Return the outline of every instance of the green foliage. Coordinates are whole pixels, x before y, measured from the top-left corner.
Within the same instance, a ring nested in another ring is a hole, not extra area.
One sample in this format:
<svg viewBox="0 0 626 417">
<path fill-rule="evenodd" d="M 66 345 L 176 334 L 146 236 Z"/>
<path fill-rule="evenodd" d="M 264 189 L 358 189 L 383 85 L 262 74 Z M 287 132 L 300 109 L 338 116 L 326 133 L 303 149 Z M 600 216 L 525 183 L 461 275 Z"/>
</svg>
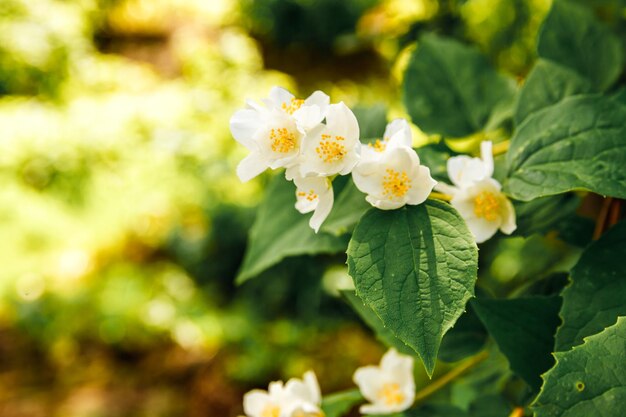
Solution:
<svg viewBox="0 0 626 417">
<path fill-rule="evenodd" d="M 525 81 L 519 93 L 514 119 L 517 126 L 528 116 L 537 111 L 550 106 L 559 102 L 565 98 L 572 95 L 588 93 L 592 90 L 591 83 L 573 70 L 563 66 L 547 60 L 540 59 L 535 65 Z"/>
<path fill-rule="evenodd" d="M 366 201 L 362 193 L 356 187 L 350 178 L 345 177 L 336 179 L 333 183 L 335 198 L 334 208 L 329 216 L 325 221 L 321 228 L 322 232 L 330 233 L 336 235 L 341 235 L 352 230 L 357 222 L 370 206 Z M 336 187 L 340 181 L 344 183 L 342 187 Z"/>
<path fill-rule="evenodd" d="M 496 72 L 485 58 L 475 49 L 461 44 L 456 41 L 429 34 L 424 36 L 419 43 L 417 50 L 412 54 L 404 76 L 403 91 L 404 103 L 411 118 L 424 132 L 453 137 L 461 137 L 480 131 L 486 124 L 492 111 L 496 105 L 511 98 L 513 94 L 513 82 Z"/>
<path fill-rule="evenodd" d="M 545 233 L 557 227 L 559 223 L 565 219 L 573 217 L 576 210 L 579 206 L 582 200 L 577 195 L 570 193 L 538 198 L 527 202 L 514 202 L 517 219 L 517 228 L 515 233 L 524 236 L 529 236 L 535 233 Z"/>
<path fill-rule="evenodd" d="M 363 401 L 363 397 L 358 389 L 353 389 L 329 395 L 323 398 L 322 407 L 321 407 L 326 417 L 339 417 L 345 414 L 358 403 Z"/>
<path fill-rule="evenodd" d="M 418 353 L 428 373 L 432 374 L 442 337 L 452 326 L 465 309 L 466 302 L 472 295 L 477 266 L 477 248 L 459 214 L 447 204 L 430 200 L 423 205 L 406 207 L 392 211 L 369 210 L 363 217 L 357 226 L 348 247 L 348 262 L 349 272 L 355 282 L 357 294 L 381 319 L 385 326 L 392 330 L 394 334 Z"/>
<path fill-rule="evenodd" d="M 541 392 L 532 406 L 536 417 L 582 417 L 592 415 L 601 415 L 605 417 L 621 417 L 623 413 L 623 406 L 626 401 L 626 364 L 624 353 L 626 349 L 626 318 L 620 317 L 615 324 L 588 338 L 584 342 L 568 351 L 555 353 L 556 365 L 543 376 L 544 382 Z"/>
<path fill-rule="evenodd" d="M 603 25 L 593 16 L 590 10 L 565 0 L 556 0 L 543 24 L 538 40 L 538 55 L 570 68 L 589 80 L 594 89 L 602 91 L 610 87 L 623 70 L 623 50 L 618 39 Z"/>
<path fill-rule="evenodd" d="M 534 113 L 523 122 L 516 131 L 507 154 L 509 177 L 504 186 L 507 192 L 516 199 L 528 201 L 538 197 L 560 193 L 576 189 L 585 189 L 604 195 L 613 196 L 622 198 L 626 197 L 626 173 L 623 168 L 626 161 L 626 145 L 623 140 L 626 130 L 626 108 L 607 98 L 597 95 L 569 97 L 557 104 Z"/>
<path fill-rule="evenodd" d="M 554 334 L 559 323 L 558 313 L 562 300 L 558 297 L 531 297 L 502 300 L 480 298 L 472 300 L 472 305 L 490 334 L 495 340 L 503 354 L 508 358 L 511 369 L 525 380 L 533 389 L 538 390 L 541 385 L 540 375 L 551 367 L 553 360 L 551 353 L 554 348 Z"/>
<path fill-rule="evenodd" d="M 566 351 L 582 343 L 584 338 L 597 333 L 609 326 L 614 324 L 618 316 L 626 316 L 626 266 L 623 261 L 626 254 L 626 222 L 622 221 L 602 236 L 600 240 L 593 243 L 584 251 L 579 261 L 571 272 L 571 283 L 562 293 L 563 305 L 560 313 L 564 323 L 558 330 L 556 337 L 556 351 Z"/>
<path fill-rule="evenodd" d="M 287 257 L 299 255 L 331 254 L 344 251 L 346 246 L 346 239 L 321 232 L 317 234 L 309 227 L 307 216 L 302 216 L 295 208 L 295 188 L 292 183 L 286 181 L 277 175 L 268 187 L 266 197 L 259 207 L 257 217 L 250 233 L 248 248 L 236 280 L 239 284 L 254 277 Z"/>
</svg>

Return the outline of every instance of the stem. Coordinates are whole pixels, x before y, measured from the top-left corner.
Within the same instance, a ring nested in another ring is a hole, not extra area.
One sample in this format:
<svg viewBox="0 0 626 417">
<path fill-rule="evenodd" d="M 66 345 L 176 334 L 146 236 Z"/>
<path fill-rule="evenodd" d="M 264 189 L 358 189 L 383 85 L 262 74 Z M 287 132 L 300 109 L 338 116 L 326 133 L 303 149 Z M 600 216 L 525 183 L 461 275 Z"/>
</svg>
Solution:
<svg viewBox="0 0 626 417">
<path fill-rule="evenodd" d="M 506 153 L 508 151 L 510 144 L 510 140 L 505 140 L 505 141 L 498 143 L 494 144 L 492 150 L 493 155 L 495 156 Z"/>
<path fill-rule="evenodd" d="M 523 417 L 524 413 L 524 409 L 521 407 L 516 407 L 511 413 L 509 416 L 510 417 Z"/>
<path fill-rule="evenodd" d="M 610 210 L 608 221 L 608 226 L 611 227 L 615 225 L 615 224 L 619 222 L 621 214 L 621 206 L 622 200 L 616 199 L 614 199 L 611 205 Z"/>
<path fill-rule="evenodd" d="M 452 197 L 451 195 L 435 192 L 431 192 L 429 196 L 429 197 L 446 201 L 451 201 Z"/>
<path fill-rule="evenodd" d="M 471 368 L 487 358 L 488 356 L 488 351 L 483 351 L 456 367 L 416 393 L 414 404 L 421 401 L 438 391 L 457 378 Z"/>
<path fill-rule="evenodd" d="M 598 240 L 602 234 L 606 222 L 613 199 L 612 197 L 607 197 L 609 198 L 604 199 L 600 212 L 597 219 L 596 218 L 596 223 L 593 235 L 593 240 Z"/>
</svg>

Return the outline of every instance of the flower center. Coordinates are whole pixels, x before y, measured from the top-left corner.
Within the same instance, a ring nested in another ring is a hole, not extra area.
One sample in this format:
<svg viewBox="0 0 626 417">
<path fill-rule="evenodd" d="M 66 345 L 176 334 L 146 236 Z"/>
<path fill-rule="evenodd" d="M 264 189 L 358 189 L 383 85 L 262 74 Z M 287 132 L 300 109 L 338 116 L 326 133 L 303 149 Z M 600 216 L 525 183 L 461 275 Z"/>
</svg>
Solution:
<svg viewBox="0 0 626 417">
<path fill-rule="evenodd" d="M 474 212 L 477 217 L 482 217 L 489 221 L 493 221 L 497 219 L 500 209 L 501 204 L 499 200 L 494 193 L 487 191 L 483 191 L 474 198 Z"/>
<path fill-rule="evenodd" d="M 372 148 L 377 152 L 381 153 L 385 151 L 387 144 L 387 142 L 386 137 L 384 140 L 376 139 L 375 143 L 374 144 L 370 143 L 367 145 Z"/>
<path fill-rule="evenodd" d="M 280 414 L 281 410 L 279 406 L 272 404 L 268 404 L 263 410 L 261 414 L 261 417 L 280 417 Z"/>
<path fill-rule="evenodd" d="M 399 384 L 395 383 L 385 383 L 378 393 L 378 395 L 387 406 L 392 406 L 401 404 L 405 399 L 405 395 L 401 392 Z"/>
<path fill-rule="evenodd" d="M 304 100 L 300 99 L 292 98 L 289 104 L 283 102 L 281 108 L 287 113 L 291 115 L 296 111 L 304 104 Z"/>
<path fill-rule="evenodd" d="M 297 194 L 299 197 L 304 198 L 311 202 L 315 201 L 318 197 L 318 196 L 312 188 L 307 194 L 307 192 L 299 191 Z"/>
<path fill-rule="evenodd" d="M 285 153 L 292 151 L 296 146 L 296 139 L 295 135 L 286 128 L 272 128 L 270 131 L 271 148 L 274 152 Z"/>
<path fill-rule="evenodd" d="M 324 162 L 329 163 L 337 162 L 343 159 L 347 152 L 345 147 L 342 143 L 346 139 L 342 136 L 333 136 L 326 134 L 321 134 L 322 139 L 318 147 L 315 148 L 317 154 Z"/>
<path fill-rule="evenodd" d="M 386 169 L 387 175 L 384 176 L 383 181 L 383 195 L 388 198 L 401 198 L 408 192 L 411 187 L 411 181 L 405 171 L 399 172 L 392 169 Z"/>
</svg>

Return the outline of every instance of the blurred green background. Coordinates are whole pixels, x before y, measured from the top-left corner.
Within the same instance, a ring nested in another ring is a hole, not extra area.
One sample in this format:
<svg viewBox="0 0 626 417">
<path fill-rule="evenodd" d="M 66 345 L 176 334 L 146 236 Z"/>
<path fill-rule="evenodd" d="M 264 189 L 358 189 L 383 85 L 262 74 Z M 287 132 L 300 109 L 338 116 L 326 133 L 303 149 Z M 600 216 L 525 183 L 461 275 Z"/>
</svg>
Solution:
<svg viewBox="0 0 626 417">
<path fill-rule="evenodd" d="M 305 96 L 318 88 L 354 107 L 386 104 L 389 118 L 404 116 L 398 91 L 407 51 L 423 31 L 434 31 L 477 44 L 501 70 L 522 78 L 532 64 L 536 31 L 551 2 L 547 0 L 239 0 L 0 0 L 0 364 L 0 415 L 4 417 L 233 416 L 241 414 L 241 397 L 248 389 L 315 369 L 325 393 L 350 387 L 354 368 L 377 361 L 384 350 L 335 292 L 348 281 L 341 257 L 291 259 L 238 288 L 232 283 L 245 250 L 247 234 L 270 174 L 242 185 L 233 172 L 246 151 L 231 139 L 227 120 L 246 100 L 264 97 L 275 84 Z M 550 266 L 571 263 L 572 250 L 538 237 L 527 239 L 517 237 L 492 243 L 494 265 L 486 273 L 486 283 L 516 281 L 534 273 L 523 269 L 523 256 L 543 257 Z M 415 129 L 417 143 L 432 140 Z"/>
</svg>

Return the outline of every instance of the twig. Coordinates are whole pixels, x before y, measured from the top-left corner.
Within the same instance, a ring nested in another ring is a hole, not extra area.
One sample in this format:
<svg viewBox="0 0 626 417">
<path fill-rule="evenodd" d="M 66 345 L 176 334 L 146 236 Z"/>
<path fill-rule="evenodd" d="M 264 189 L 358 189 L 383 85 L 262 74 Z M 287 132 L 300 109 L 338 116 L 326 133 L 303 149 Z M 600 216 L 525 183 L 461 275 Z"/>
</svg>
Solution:
<svg viewBox="0 0 626 417">
<path fill-rule="evenodd" d="M 508 151 L 510 144 L 510 140 L 506 140 L 501 142 L 494 144 L 492 148 L 492 152 L 494 156 L 506 153 Z"/>
<path fill-rule="evenodd" d="M 471 368 L 487 358 L 488 356 L 488 351 L 483 351 L 459 365 L 446 374 L 431 383 L 416 393 L 415 399 L 414 403 L 420 402 L 431 395 L 443 388 L 448 384 Z"/>
<path fill-rule="evenodd" d="M 606 223 L 609 212 L 610 207 L 613 200 L 612 196 L 604 199 L 600 212 L 597 218 L 593 235 L 593 240 L 598 240 L 604 231 L 604 227 Z"/>
<path fill-rule="evenodd" d="M 510 417 L 523 417 L 524 413 L 524 409 L 521 407 L 516 407 L 511 413 L 509 416 Z"/>
<path fill-rule="evenodd" d="M 431 192 L 429 196 L 429 197 L 446 201 L 451 201 L 452 197 L 451 195 L 435 192 Z"/>
</svg>

